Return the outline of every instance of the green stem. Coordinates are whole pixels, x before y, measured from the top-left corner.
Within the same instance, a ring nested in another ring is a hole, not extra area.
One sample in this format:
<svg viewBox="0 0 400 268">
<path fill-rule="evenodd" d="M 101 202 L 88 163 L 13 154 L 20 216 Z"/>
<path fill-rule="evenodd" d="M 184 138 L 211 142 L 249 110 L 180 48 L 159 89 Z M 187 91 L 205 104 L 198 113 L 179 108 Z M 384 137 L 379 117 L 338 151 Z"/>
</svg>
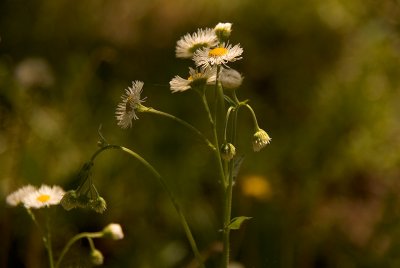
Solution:
<svg viewBox="0 0 400 268">
<path fill-rule="evenodd" d="M 256 115 L 254 111 L 251 107 L 250 105 L 246 104 L 242 105 L 245 106 L 251 113 L 254 123 L 255 129 L 256 131 L 260 129 L 257 121 Z"/>
<path fill-rule="evenodd" d="M 197 129 L 193 126 L 187 122 L 173 115 L 169 114 L 165 112 L 159 111 L 153 108 L 149 107 L 141 106 L 140 112 L 146 112 L 155 114 L 163 116 L 173 120 L 179 123 L 192 131 L 202 139 L 212 150 L 216 150 L 215 146 Z"/>
<path fill-rule="evenodd" d="M 228 226 L 231 220 L 232 202 L 233 194 L 233 180 L 234 160 L 232 159 L 229 163 L 228 185 L 225 192 L 224 220 L 223 237 L 223 265 L 222 267 L 226 268 L 229 266 L 230 252 L 230 230 Z M 236 143 L 236 139 L 237 117 L 237 109 L 233 109 L 233 117 L 231 133 L 231 141 L 234 145 Z"/>
<path fill-rule="evenodd" d="M 219 174 L 224 190 L 227 186 L 227 181 L 226 183 L 224 168 L 222 163 L 221 158 L 219 147 L 217 130 L 216 123 L 216 122 L 211 113 L 206 96 L 204 90 L 201 96 L 203 104 L 208 115 L 209 120 L 212 128 L 213 134 L 214 146 L 218 149 L 214 151 L 214 152 L 218 165 Z"/>
<path fill-rule="evenodd" d="M 186 219 L 180 207 L 173 194 L 169 189 L 166 182 L 153 166 L 138 154 L 131 150 L 125 147 L 117 145 L 106 145 L 95 152 L 91 159 L 92 163 L 98 155 L 105 150 L 110 149 L 117 149 L 121 150 L 126 153 L 135 158 L 150 170 L 155 177 L 156 177 L 163 188 L 166 192 L 172 203 L 179 216 L 184 229 L 186 235 L 191 247 L 194 254 L 201 268 L 205 268 L 204 264 L 203 259 L 199 251 Z"/>
<path fill-rule="evenodd" d="M 47 216 L 46 223 L 46 235 L 45 240 L 46 248 L 48 253 L 49 263 L 50 268 L 54 268 L 54 262 L 52 248 L 51 237 L 51 233 L 49 221 L 49 219 Z"/>
<path fill-rule="evenodd" d="M 58 268 L 60 265 L 65 255 L 69 250 L 72 245 L 79 240 L 83 238 L 99 238 L 103 236 L 103 232 L 92 232 L 94 233 L 88 232 L 84 232 L 76 235 L 70 239 L 63 249 L 56 263 L 55 268 Z"/>
</svg>

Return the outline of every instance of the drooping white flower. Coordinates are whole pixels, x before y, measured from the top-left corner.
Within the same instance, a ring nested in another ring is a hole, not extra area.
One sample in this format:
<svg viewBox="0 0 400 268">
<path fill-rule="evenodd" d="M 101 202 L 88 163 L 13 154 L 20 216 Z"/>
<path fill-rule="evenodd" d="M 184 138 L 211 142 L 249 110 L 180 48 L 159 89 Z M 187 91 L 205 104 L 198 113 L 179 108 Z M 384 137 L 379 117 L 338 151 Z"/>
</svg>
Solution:
<svg viewBox="0 0 400 268">
<path fill-rule="evenodd" d="M 189 68 L 189 78 L 185 79 L 179 76 L 175 76 L 170 82 L 170 88 L 173 93 L 185 91 L 191 88 L 200 87 L 201 87 L 207 84 L 211 84 L 215 83 L 216 77 L 216 69 L 214 68 L 208 68 L 199 71 L 190 67 Z"/>
<path fill-rule="evenodd" d="M 20 204 L 25 197 L 32 192 L 36 191 L 36 187 L 35 187 L 31 185 L 27 185 L 13 192 L 6 197 L 6 201 L 8 205 L 12 206 L 16 206 Z"/>
<path fill-rule="evenodd" d="M 206 47 L 212 47 L 218 44 L 218 40 L 215 34 L 213 29 L 205 28 L 207 29 L 198 29 L 197 32 L 190 34 L 189 33 L 183 36 L 181 39 L 177 41 L 176 50 L 176 58 L 191 58 L 196 50 Z"/>
<path fill-rule="evenodd" d="M 105 237 L 109 237 L 115 240 L 119 240 L 124 238 L 124 235 L 120 224 L 114 223 L 112 223 L 108 225 L 103 229 L 103 233 Z"/>
<path fill-rule="evenodd" d="M 263 148 L 268 144 L 270 143 L 271 139 L 267 133 L 267 132 L 261 129 L 258 129 L 253 136 L 253 150 L 256 152 L 260 151 Z"/>
<path fill-rule="evenodd" d="M 198 49 L 194 54 L 193 59 L 195 62 L 196 66 L 203 68 L 212 67 L 216 65 L 225 65 L 229 62 L 233 62 L 242 59 L 241 54 L 242 56 L 243 50 L 239 44 L 233 46 L 229 44 L 223 44 L 219 46 L 214 48 L 206 48 Z"/>
<path fill-rule="evenodd" d="M 136 116 L 135 110 L 141 103 L 145 101 L 145 98 L 140 100 L 140 96 L 142 92 L 144 83 L 141 81 L 132 81 L 132 87 L 128 87 L 128 89 L 125 89 L 125 93 L 122 97 L 122 102 L 118 104 L 116 111 L 116 118 L 118 122 L 117 125 L 124 129 L 132 126 L 132 119 L 138 119 L 137 114 Z"/>
<path fill-rule="evenodd" d="M 60 187 L 55 185 L 55 186 L 42 185 L 40 188 L 27 194 L 22 200 L 22 202 L 26 208 L 35 208 L 35 209 L 44 207 L 48 207 L 51 205 L 58 205 L 60 202 L 62 198 L 65 193 L 63 189 Z"/>
</svg>

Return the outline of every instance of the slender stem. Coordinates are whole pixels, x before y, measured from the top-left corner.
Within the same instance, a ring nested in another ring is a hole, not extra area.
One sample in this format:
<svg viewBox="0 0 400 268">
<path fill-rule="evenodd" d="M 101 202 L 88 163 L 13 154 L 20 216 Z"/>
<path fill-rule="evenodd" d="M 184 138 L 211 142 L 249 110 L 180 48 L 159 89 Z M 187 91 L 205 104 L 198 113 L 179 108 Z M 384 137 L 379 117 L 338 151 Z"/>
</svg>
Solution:
<svg viewBox="0 0 400 268">
<path fill-rule="evenodd" d="M 186 235 L 191 247 L 194 254 L 201 268 L 205 268 L 204 264 L 203 259 L 199 251 L 186 219 L 180 207 L 173 194 L 168 187 L 167 184 L 163 178 L 152 165 L 143 158 L 138 154 L 131 150 L 125 147 L 117 145 L 106 145 L 95 152 L 90 161 L 94 161 L 99 154 L 105 150 L 110 149 L 118 149 L 130 155 L 135 158 L 150 170 L 153 174 L 158 180 L 161 185 L 166 192 L 179 216 L 184 229 Z"/>
<path fill-rule="evenodd" d="M 224 218 L 223 241 L 223 266 L 221 267 L 227 268 L 229 264 L 230 254 L 230 230 L 228 226 L 231 220 L 232 203 L 233 191 L 233 180 L 234 160 L 232 159 L 229 163 L 228 188 L 226 188 L 225 195 Z M 231 134 L 231 141 L 234 145 L 236 143 L 236 139 L 237 117 L 237 109 L 233 109 L 233 116 Z"/>
<path fill-rule="evenodd" d="M 155 114 L 163 116 L 171 119 L 179 123 L 192 131 L 202 139 L 212 150 L 216 150 L 215 146 L 196 128 L 187 122 L 173 115 L 169 114 L 165 112 L 159 111 L 155 109 L 150 107 L 146 107 L 142 106 L 141 111 Z"/>
<path fill-rule="evenodd" d="M 252 109 L 250 105 L 246 104 L 242 105 L 244 106 L 251 112 L 254 123 L 255 129 L 258 130 L 259 130 L 259 126 L 257 120 L 254 110 Z"/>
<path fill-rule="evenodd" d="M 219 147 L 217 130 L 216 123 L 216 122 L 211 113 L 208 103 L 205 93 L 204 91 L 201 96 L 203 104 L 206 110 L 212 128 L 213 134 L 214 146 L 218 149 L 214 151 L 215 156 L 218 164 L 219 175 L 222 183 L 223 183 L 223 188 L 225 189 L 227 185 L 227 181 L 226 183 L 224 168 L 222 163 L 221 158 Z"/>
<path fill-rule="evenodd" d="M 49 263 L 50 268 L 54 268 L 54 262 L 52 248 L 51 237 L 51 233 L 49 221 L 49 217 L 47 217 L 46 222 L 46 236 L 45 240 L 46 248 L 48 253 Z"/>
<path fill-rule="evenodd" d="M 60 265 L 65 255 L 73 244 L 79 240 L 86 237 L 87 238 L 99 238 L 103 236 L 103 232 L 84 232 L 76 235 L 70 239 L 63 249 L 56 263 L 55 268 L 58 268 Z"/>
</svg>

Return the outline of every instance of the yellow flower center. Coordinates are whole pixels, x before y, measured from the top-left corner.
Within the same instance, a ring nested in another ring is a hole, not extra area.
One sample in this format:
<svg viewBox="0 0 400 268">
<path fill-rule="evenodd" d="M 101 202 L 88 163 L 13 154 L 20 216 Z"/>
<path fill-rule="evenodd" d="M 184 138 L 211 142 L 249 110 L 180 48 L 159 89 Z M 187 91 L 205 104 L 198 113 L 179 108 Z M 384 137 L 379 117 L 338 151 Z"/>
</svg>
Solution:
<svg viewBox="0 0 400 268">
<path fill-rule="evenodd" d="M 228 53 L 228 49 L 227 49 L 224 47 L 218 47 L 216 48 L 215 48 L 209 51 L 209 56 L 212 57 L 220 57 L 226 55 Z"/>
<path fill-rule="evenodd" d="M 38 201 L 43 203 L 47 202 L 50 198 L 50 196 L 45 194 L 43 194 L 37 197 L 37 199 Z"/>
</svg>

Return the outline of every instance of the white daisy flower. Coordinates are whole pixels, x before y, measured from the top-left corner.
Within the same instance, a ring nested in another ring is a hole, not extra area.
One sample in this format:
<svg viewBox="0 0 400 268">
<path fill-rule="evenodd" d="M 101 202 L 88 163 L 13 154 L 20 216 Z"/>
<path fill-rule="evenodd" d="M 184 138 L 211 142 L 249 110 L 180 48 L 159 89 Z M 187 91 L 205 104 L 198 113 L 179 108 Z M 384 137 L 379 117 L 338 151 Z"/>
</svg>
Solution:
<svg viewBox="0 0 400 268">
<path fill-rule="evenodd" d="M 118 121 L 118 126 L 125 129 L 132 126 L 132 119 L 138 119 L 137 114 L 136 116 L 135 110 L 141 103 L 145 101 L 145 98 L 140 100 L 140 96 L 142 92 L 144 83 L 140 81 L 132 81 L 132 87 L 128 87 L 128 89 L 125 89 L 125 93 L 122 97 L 122 102 L 117 106 L 116 113 L 116 118 Z"/>
<path fill-rule="evenodd" d="M 217 37 L 215 34 L 213 29 L 205 28 L 207 29 L 198 29 L 196 33 L 190 34 L 189 33 L 185 35 L 179 40 L 177 41 L 176 50 L 176 58 L 192 58 L 193 54 L 197 49 L 207 47 L 211 47 L 217 45 L 218 41 Z"/>
<path fill-rule="evenodd" d="M 256 152 L 260 151 L 263 148 L 268 144 L 270 143 L 271 139 L 267 133 L 267 132 L 259 128 L 253 136 L 253 150 Z"/>
<path fill-rule="evenodd" d="M 124 238 L 124 235 L 120 224 L 114 223 L 112 223 L 108 225 L 103 229 L 103 233 L 105 237 L 109 237 L 115 240 L 119 240 Z"/>
<path fill-rule="evenodd" d="M 170 82 L 170 88 L 173 93 L 185 91 L 191 88 L 199 87 L 203 86 L 207 84 L 211 84 L 215 83 L 216 77 L 216 69 L 214 68 L 208 68 L 204 70 L 199 71 L 189 67 L 189 75 L 188 79 L 185 79 L 179 76 L 175 76 Z"/>
<path fill-rule="evenodd" d="M 36 191 L 36 189 L 34 186 L 30 185 L 27 185 L 10 194 L 6 197 L 6 201 L 8 205 L 12 206 L 16 206 L 20 204 L 25 197 L 32 192 Z"/>
<path fill-rule="evenodd" d="M 48 207 L 51 205 L 58 205 L 60 202 L 65 192 L 61 187 L 57 186 L 53 186 L 51 187 L 47 185 L 42 185 L 40 188 L 27 194 L 22 200 L 23 203 L 26 208 L 35 208 L 35 209 L 44 207 Z"/>
<path fill-rule="evenodd" d="M 241 48 L 240 44 L 234 46 L 227 44 L 222 44 L 222 45 L 212 49 L 208 48 L 198 49 L 194 54 L 193 59 L 195 62 L 196 66 L 200 66 L 203 68 L 211 67 L 215 65 L 225 65 L 229 62 L 234 62 L 234 61 L 242 59 L 241 55 L 243 52 L 243 48 Z"/>
</svg>

